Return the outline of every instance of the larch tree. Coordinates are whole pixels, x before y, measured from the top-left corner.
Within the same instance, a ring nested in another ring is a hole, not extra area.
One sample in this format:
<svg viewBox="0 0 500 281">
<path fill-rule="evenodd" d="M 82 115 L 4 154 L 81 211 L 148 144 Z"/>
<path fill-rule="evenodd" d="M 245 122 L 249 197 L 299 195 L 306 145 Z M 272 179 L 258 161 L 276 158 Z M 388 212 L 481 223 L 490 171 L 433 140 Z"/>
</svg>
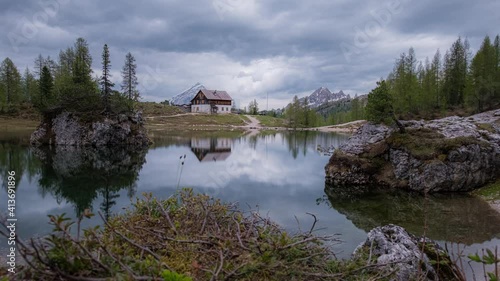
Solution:
<svg viewBox="0 0 500 281">
<path fill-rule="evenodd" d="M 488 103 L 495 104 L 495 97 L 496 83 L 495 74 L 497 66 L 495 50 L 494 45 L 491 44 L 490 38 L 486 36 L 480 48 L 472 60 L 470 71 L 470 76 L 473 89 L 472 93 L 470 93 L 468 101 L 471 106 L 474 106 L 476 111 L 479 112 L 483 111 Z"/>
<path fill-rule="evenodd" d="M 460 36 L 453 44 L 449 51 L 445 56 L 444 75 L 444 83 L 443 88 L 447 103 L 448 106 L 459 106 L 463 105 L 466 92 L 466 81 L 468 68 L 469 50 L 469 44 L 467 40 L 463 41 Z"/>
<path fill-rule="evenodd" d="M 33 103 L 35 101 L 38 91 L 37 81 L 34 76 L 31 72 L 27 66 L 23 74 L 22 81 L 23 100 L 28 101 Z"/>
<path fill-rule="evenodd" d="M 2 88 L 3 97 L 3 101 L 2 101 L 5 105 L 4 110 L 9 112 L 15 110 L 15 107 L 21 98 L 22 91 L 21 80 L 21 76 L 17 68 L 13 62 L 8 57 L 0 64 L 0 85 Z"/>
<path fill-rule="evenodd" d="M 34 63 L 34 73 L 37 78 L 40 79 L 42 70 L 44 65 L 45 65 L 45 60 L 41 54 L 39 54 L 35 60 Z"/>
<path fill-rule="evenodd" d="M 39 108 L 43 110 L 53 102 L 53 80 L 51 72 L 47 66 L 44 66 L 42 69 L 41 77 L 39 82 L 40 88 L 39 90 L 40 94 Z"/>
<path fill-rule="evenodd" d="M 70 47 L 65 50 L 60 50 L 58 58 L 58 66 L 57 71 L 55 75 L 53 75 L 54 85 L 54 94 L 58 95 L 59 97 L 63 95 L 68 93 L 73 85 L 73 74 L 72 76 L 73 69 L 73 65 L 75 61 L 75 54 L 74 49 Z"/>
<path fill-rule="evenodd" d="M 494 56 L 494 65 L 495 65 L 494 69 L 495 73 L 494 72 L 495 90 L 495 94 L 494 94 L 497 101 L 500 101 L 500 36 L 498 35 L 497 35 L 494 40 L 493 46 Z"/>
<path fill-rule="evenodd" d="M 125 59 L 125 63 L 122 69 L 122 79 L 123 77 L 121 88 L 123 92 L 128 98 L 129 100 L 138 101 L 139 97 L 139 94 L 137 90 L 138 80 L 136 75 L 136 71 L 137 65 L 136 65 L 134 56 L 130 53 L 128 53 Z"/>
<path fill-rule="evenodd" d="M 92 63 L 92 58 L 89 51 L 88 44 L 85 39 L 79 37 L 75 43 L 74 49 L 75 55 L 74 62 L 72 67 L 73 79 L 75 84 L 86 85 L 90 85 L 92 82 L 92 72 L 93 72 L 91 67 Z"/>
<path fill-rule="evenodd" d="M 109 50 L 109 49 L 106 43 L 103 48 L 102 59 L 102 75 L 100 78 L 100 82 L 103 100 L 106 112 L 110 112 L 110 97 L 113 85 L 115 84 L 110 81 L 111 77 L 110 68 L 111 66 Z"/>
<path fill-rule="evenodd" d="M 441 57 L 440 50 L 438 49 L 435 54 L 432 61 L 431 68 L 431 89 L 432 93 L 431 93 L 435 102 L 435 108 L 440 108 L 442 105 L 441 98 L 442 100 L 441 93 L 441 73 L 442 69 L 441 62 Z"/>
</svg>

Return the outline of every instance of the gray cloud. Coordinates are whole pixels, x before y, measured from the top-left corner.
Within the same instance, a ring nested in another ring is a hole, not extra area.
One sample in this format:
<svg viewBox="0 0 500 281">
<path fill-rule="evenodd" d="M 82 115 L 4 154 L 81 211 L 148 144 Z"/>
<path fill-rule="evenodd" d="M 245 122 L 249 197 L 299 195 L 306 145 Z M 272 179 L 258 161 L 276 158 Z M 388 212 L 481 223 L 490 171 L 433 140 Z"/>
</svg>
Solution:
<svg viewBox="0 0 500 281">
<path fill-rule="evenodd" d="M 120 79 L 119 73 L 125 54 L 130 51 L 135 55 L 139 66 L 139 77 L 145 99 L 158 101 L 166 99 L 199 81 L 211 88 L 228 90 L 243 105 L 254 98 L 262 99 L 268 92 L 274 106 L 283 106 L 296 94 L 305 94 L 321 86 L 326 86 L 335 91 L 342 90 L 349 94 L 366 93 L 373 87 L 376 80 L 387 75 L 396 57 L 413 45 L 420 60 L 432 55 L 439 47 L 444 54 L 458 35 L 468 37 L 473 48 L 477 49 L 483 36 L 494 36 L 500 20 L 496 12 L 500 9 L 500 2 L 493 0 L 480 0 L 473 3 L 463 0 L 425 1 L 405 0 L 368 1 L 326 0 L 303 1 L 293 0 L 195 0 L 187 2 L 178 0 L 141 2 L 135 1 L 110 1 L 42 0 L 17 2 L 1 0 L 0 5 L 0 58 L 9 57 L 21 68 L 33 65 L 33 61 L 39 53 L 56 57 L 60 49 L 72 45 L 77 37 L 85 37 L 90 44 L 96 74 L 100 74 L 100 55 L 103 43 L 111 46 L 111 57 L 117 83 Z"/>
</svg>

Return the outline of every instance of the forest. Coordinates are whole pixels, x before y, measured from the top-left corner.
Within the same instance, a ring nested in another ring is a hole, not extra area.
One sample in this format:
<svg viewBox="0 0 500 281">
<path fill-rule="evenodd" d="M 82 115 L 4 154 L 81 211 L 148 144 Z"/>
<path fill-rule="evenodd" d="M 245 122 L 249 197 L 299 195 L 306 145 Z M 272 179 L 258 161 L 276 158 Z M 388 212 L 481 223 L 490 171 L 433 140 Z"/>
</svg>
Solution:
<svg viewBox="0 0 500 281">
<path fill-rule="evenodd" d="M 492 42 L 488 35 L 484 39 L 476 54 L 472 55 L 468 40 L 460 37 L 454 42 L 449 50 L 442 56 L 438 49 L 431 61 L 427 57 L 424 62 L 416 60 L 415 50 L 411 47 L 407 53 L 403 53 L 396 61 L 393 69 L 384 81 L 379 82 L 377 88 L 369 95 L 367 109 L 368 120 L 374 120 L 383 108 L 373 109 L 385 104 L 398 119 L 429 119 L 452 115 L 465 116 L 497 108 L 500 106 L 500 38 L 498 34 Z M 379 95 L 375 93 L 387 92 Z"/>
<path fill-rule="evenodd" d="M 28 67 L 21 73 L 13 61 L 9 58 L 5 58 L 0 65 L 0 114 L 14 114 L 33 107 L 42 114 L 47 114 L 64 110 L 72 112 L 85 113 L 116 113 L 127 112 L 131 110 L 133 101 L 137 101 L 139 97 L 135 58 L 131 53 L 127 53 L 121 73 L 122 75 L 121 92 L 113 89 L 114 85 L 111 81 L 111 68 L 110 55 L 108 46 L 104 45 L 102 55 L 102 76 L 93 76 L 92 61 L 88 44 L 84 38 L 78 38 L 73 46 L 60 51 L 57 62 L 49 56 L 45 57 L 40 54 L 34 61 L 34 70 L 30 71 Z"/>
</svg>

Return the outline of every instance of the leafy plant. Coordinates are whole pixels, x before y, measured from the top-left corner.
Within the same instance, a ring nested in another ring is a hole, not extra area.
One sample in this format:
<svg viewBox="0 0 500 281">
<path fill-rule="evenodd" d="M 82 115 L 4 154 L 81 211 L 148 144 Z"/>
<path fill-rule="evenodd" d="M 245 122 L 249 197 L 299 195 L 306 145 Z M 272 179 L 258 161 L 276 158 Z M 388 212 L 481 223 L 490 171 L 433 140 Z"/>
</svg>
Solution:
<svg viewBox="0 0 500 281">
<path fill-rule="evenodd" d="M 498 281 L 500 276 L 499 277 L 498 267 L 500 264 L 500 259 L 498 256 L 498 247 L 495 247 L 495 252 L 489 249 L 483 250 L 481 256 L 477 253 L 473 255 L 472 254 L 468 255 L 468 258 L 472 261 L 483 264 L 483 269 L 488 276 L 490 281 Z M 491 265 L 495 266 L 495 271 L 493 272 L 486 272 L 485 265 Z"/>
</svg>

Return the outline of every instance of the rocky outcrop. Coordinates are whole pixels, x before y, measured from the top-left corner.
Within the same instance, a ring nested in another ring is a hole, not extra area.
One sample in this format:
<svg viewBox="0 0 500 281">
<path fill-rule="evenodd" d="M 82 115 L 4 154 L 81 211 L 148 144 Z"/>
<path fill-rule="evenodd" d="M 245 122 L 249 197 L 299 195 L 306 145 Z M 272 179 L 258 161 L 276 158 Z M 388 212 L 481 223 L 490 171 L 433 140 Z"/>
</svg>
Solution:
<svg viewBox="0 0 500 281">
<path fill-rule="evenodd" d="M 468 191 L 482 186 L 500 175 L 500 110 L 478 114 L 470 117 L 458 117 L 454 116 L 432 121 L 411 121 L 403 122 L 408 132 L 402 135 L 392 128 L 383 125 L 365 124 L 342 146 L 334 154 L 326 167 L 326 180 L 328 184 L 346 186 L 377 185 L 406 188 L 421 192 L 445 192 Z"/>
<path fill-rule="evenodd" d="M 142 147 L 147 146 L 150 142 L 143 124 L 142 114 L 138 112 L 133 115 L 128 115 L 122 114 L 111 117 L 103 117 L 98 120 L 86 121 L 74 114 L 66 112 L 63 112 L 53 117 L 47 118 L 42 123 L 32 135 L 30 140 L 31 144 L 38 146 L 46 144 L 51 145 L 82 146 L 93 146 L 97 147 L 108 146 L 131 146 Z"/>
<path fill-rule="evenodd" d="M 366 241 L 357 247 L 353 254 L 354 258 L 358 258 L 368 256 L 368 263 L 378 265 L 378 270 L 385 272 L 395 272 L 391 275 L 390 280 L 399 280 L 403 281 L 410 280 L 460 280 L 461 273 L 452 262 L 448 253 L 444 250 L 435 242 L 424 237 L 418 238 L 408 232 L 402 227 L 390 224 L 385 226 L 374 228 L 368 233 Z"/>
</svg>

